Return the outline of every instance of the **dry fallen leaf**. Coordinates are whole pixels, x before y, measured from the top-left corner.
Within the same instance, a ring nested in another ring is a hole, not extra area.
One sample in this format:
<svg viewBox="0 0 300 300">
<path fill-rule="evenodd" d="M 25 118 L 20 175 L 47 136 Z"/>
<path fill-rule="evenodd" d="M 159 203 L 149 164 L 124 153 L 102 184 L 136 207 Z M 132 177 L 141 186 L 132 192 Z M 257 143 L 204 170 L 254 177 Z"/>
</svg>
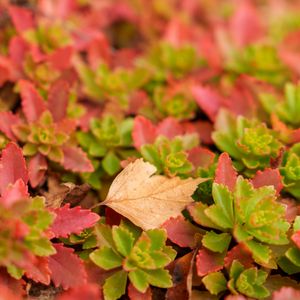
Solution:
<svg viewBox="0 0 300 300">
<path fill-rule="evenodd" d="M 156 168 L 149 163 L 145 162 L 140 158 L 134 162 L 129 164 L 114 180 L 110 188 L 106 199 L 102 204 L 110 207 L 120 214 L 127 218 L 136 225 L 145 230 L 157 228 L 169 218 L 178 216 L 181 212 L 189 203 L 193 202 L 191 196 L 197 187 L 198 184 L 206 180 L 201 178 L 194 179 L 190 178 L 183 180 L 177 177 L 169 178 L 158 175 L 151 176 L 156 172 Z"/>
</svg>

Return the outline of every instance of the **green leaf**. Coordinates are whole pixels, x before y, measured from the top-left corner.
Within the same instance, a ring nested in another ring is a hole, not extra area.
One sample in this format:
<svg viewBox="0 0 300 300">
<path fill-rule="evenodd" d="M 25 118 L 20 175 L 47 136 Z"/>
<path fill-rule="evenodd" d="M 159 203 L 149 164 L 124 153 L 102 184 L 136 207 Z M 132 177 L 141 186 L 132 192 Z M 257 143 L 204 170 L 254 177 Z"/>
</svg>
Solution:
<svg viewBox="0 0 300 300">
<path fill-rule="evenodd" d="M 119 226 L 113 226 L 112 231 L 113 240 L 114 240 L 116 247 L 119 253 L 126 257 L 130 253 L 134 243 L 134 238 L 130 231 L 126 230 L 126 229 Z"/>
<path fill-rule="evenodd" d="M 259 264 L 265 265 L 268 264 L 271 258 L 271 251 L 268 246 L 261 244 L 261 243 L 251 240 L 249 241 L 245 241 L 244 243 L 246 246 L 251 252 L 254 260 Z"/>
<path fill-rule="evenodd" d="M 150 239 L 151 242 L 150 251 L 159 250 L 163 248 L 167 239 L 167 235 L 166 230 L 162 229 L 155 229 L 151 230 L 147 230 L 146 234 Z"/>
<path fill-rule="evenodd" d="M 99 249 L 96 250 L 90 254 L 90 259 L 97 265 L 106 270 L 109 270 L 118 267 L 122 265 L 123 258 L 112 249 L 106 246 L 104 246 Z"/>
<path fill-rule="evenodd" d="M 286 253 L 285 254 L 285 255 L 292 263 L 298 267 L 300 267 L 300 249 L 299 249 L 295 247 L 290 247 L 292 248 L 288 249 Z"/>
<path fill-rule="evenodd" d="M 209 274 L 202 279 L 202 281 L 204 284 L 206 288 L 211 294 L 216 295 L 223 291 L 227 290 L 227 281 L 224 275 L 220 272 L 215 272 Z"/>
<path fill-rule="evenodd" d="M 122 270 L 115 273 L 111 276 L 107 278 L 103 286 L 104 299 L 107 300 L 116 300 L 120 298 L 121 296 L 125 294 L 126 289 L 127 277 L 127 273 Z"/>
<path fill-rule="evenodd" d="M 294 232 L 296 232 L 300 230 L 300 216 L 297 216 L 294 221 L 293 228 Z"/>
<path fill-rule="evenodd" d="M 218 234 L 212 231 L 208 232 L 207 231 L 202 240 L 202 244 L 207 248 L 212 251 L 221 253 L 228 249 L 231 239 L 231 235 L 228 233 L 222 233 Z"/>
<path fill-rule="evenodd" d="M 9 273 L 9 275 L 18 280 L 20 280 L 24 274 L 24 270 L 23 270 L 12 264 L 8 264 L 6 268 L 8 273 Z"/>
<path fill-rule="evenodd" d="M 56 252 L 55 248 L 52 245 L 51 241 L 47 238 L 39 238 L 39 239 L 25 240 L 24 242 L 28 248 L 29 249 L 36 255 L 39 256 L 49 256 L 55 254 Z"/>
<path fill-rule="evenodd" d="M 157 269 L 155 270 L 143 270 L 147 275 L 147 280 L 151 285 L 162 288 L 168 288 L 172 287 L 173 283 L 172 282 L 172 278 L 168 271 L 163 269 Z"/>
<path fill-rule="evenodd" d="M 102 165 L 105 171 L 111 176 L 115 174 L 121 169 L 120 162 L 119 158 L 113 153 L 115 152 L 109 152 L 104 158 L 102 161 Z"/>
<path fill-rule="evenodd" d="M 131 271 L 129 272 L 128 276 L 131 282 L 137 290 L 138 290 L 142 293 L 144 293 L 147 289 L 149 286 L 149 284 L 147 280 L 147 276 L 144 271 L 137 269 L 139 270 Z"/>
</svg>

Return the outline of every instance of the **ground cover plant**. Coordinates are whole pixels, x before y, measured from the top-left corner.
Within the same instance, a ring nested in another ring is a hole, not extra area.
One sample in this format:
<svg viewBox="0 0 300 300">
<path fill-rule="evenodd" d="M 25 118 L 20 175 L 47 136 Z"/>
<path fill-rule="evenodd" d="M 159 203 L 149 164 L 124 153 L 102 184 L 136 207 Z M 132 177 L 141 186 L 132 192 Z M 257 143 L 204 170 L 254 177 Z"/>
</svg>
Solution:
<svg viewBox="0 0 300 300">
<path fill-rule="evenodd" d="M 300 21 L 300 0 L 166 0 L 33 0 L 15 1 L 1 0 L 0 5 L 0 298 L 7 300 L 34 299 L 81 300 L 153 299 L 182 300 L 244 300 L 248 299 L 293 300 L 300 299 Z"/>
</svg>

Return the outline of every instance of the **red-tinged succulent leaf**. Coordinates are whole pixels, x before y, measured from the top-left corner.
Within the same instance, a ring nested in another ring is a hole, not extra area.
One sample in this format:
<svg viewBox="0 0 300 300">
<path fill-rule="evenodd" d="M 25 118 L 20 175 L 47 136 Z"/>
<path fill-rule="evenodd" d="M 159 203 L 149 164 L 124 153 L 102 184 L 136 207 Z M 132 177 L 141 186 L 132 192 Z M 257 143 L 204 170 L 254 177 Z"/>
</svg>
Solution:
<svg viewBox="0 0 300 300">
<path fill-rule="evenodd" d="M 20 80 L 19 83 L 20 90 L 22 102 L 22 108 L 28 122 L 33 122 L 38 120 L 41 115 L 46 109 L 46 104 L 45 102 L 31 82 L 24 80 Z"/>
<path fill-rule="evenodd" d="M 229 269 L 231 265 L 234 260 L 238 260 L 245 268 L 249 268 L 253 266 L 253 261 L 251 253 L 244 247 L 242 243 L 240 243 L 232 248 L 230 251 L 228 251 L 224 260 L 225 267 Z"/>
<path fill-rule="evenodd" d="M 60 48 L 58 49 L 50 55 L 49 55 L 48 59 L 54 68 L 60 71 L 66 70 L 66 69 L 70 68 L 71 64 L 71 60 L 73 52 L 73 47 L 69 46 L 65 46 L 67 47 Z"/>
<path fill-rule="evenodd" d="M 18 179 L 22 179 L 26 185 L 28 181 L 28 173 L 26 167 L 26 163 L 21 150 L 15 143 L 9 143 L 6 147 L 2 152 L 2 155 L 0 165 L 0 193 L 3 194 L 9 184 L 14 184 Z"/>
<path fill-rule="evenodd" d="M 134 120 L 134 124 L 132 134 L 132 136 L 135 148 L 139 149 L 142 145 L 146 144 L 150 144 L 154 142 L 157 135 L 156 132 L 156 128 L 152 123 L 152 122 L 142 116 L 137 116 Z"/>
<path fill-rule="evenodd" d="M 283 287 L 279 290 L 274 292 L 272 300 L 293 300 L 300 299 L 300 290 L 297 290 L 291 287 Z"/>
<path fill-rule="evenodd" d="M 230 25 L 230 30 L 235 43 L 239 46 L 245 46 L 256 41 L 261 38 L 264 32 L 260 18 L 257 10 L 252 2 L 248 0 L 239 1 L 239 5 L 236 11 L 231 20 Z M 251 26 L 248 25 L 251 24 Z"/>
<path fill-rule="evenodd" d="M 20 293 L 19 295 L 17 294 L 6 286 L 6 285 L 1 282 L 0 285 L 0 299 L 3 300 L 19 300 L 23 299 L 22 295 Z"/>
<path fill-rule="evenodd" d="M 3 65 L 0 65 L 0 87 L 7 81 L 10 79 L 10 71 L 8 67 Z"/>
<path fill-rule="evenodd" d="M 64 118 L 66 119 L 64 119 L 60 121 L 56 124 L 59 131 L 63 132 L 68 135 L 71 135 L 76 129 L 76 120 L 70 119 Z"/>
<path fill-rule="evenodd" d="M 172 276 L 173 286 L 167 290 L 166 296 L 166 300 L 189 299 L 192 291 L 193 271 L 195 252 L 191 252 L 177 259 L 173 262 L 167 267 Z"/>
<path fill-rule="evenodd" d="M 12 127 L 20 122 L 20 120 L 18 116 L 13 114 L 10 112 L 0 112 L 0 131 L 6 135 L 10 140 L 15 141 L 16 141 L 16 138 L 14 134 L 13 135 Z M 1 68 L 0 70 L 0 75 L 1 73 Z M 1 74 L 0 76 L 1 77 Z M 1 82 L 1 79 L 0 80 Z"/>
<path fill-rule="evenodd" d="M 200 167 L 204 168 L 208 167 L 213 163 L 215 156 L 215 155 L 213 152 L 206 148 L 202 147 L 194 147 L 194 148 L 188 151 L 188 159 L 196 168 Z"/>
<path fill-rule="evenodd" d="M 299 206 L 298 202 L 291 198 L 283 198 L 279 200 L 281 204 L 285 205 L 286 209 L 286 213 L 285 217 L 288 222 L 291 223 L 293 222 L 296 217 L 299 213 L 300 209 L 299 211 L 300 206 Z"/>
<path fill-rule="evenodd" d="M 115 269 L 110 270 L 108 271 L 101 268 L 89 260 L 88 261 L 84 261 L 85 268 L 87 273 L 87 282 L 92 283 L 94 283 L 100 286 L 103 286 L 104 283 L 107 278 L 114 274 L 115 270 Z"/>
<path fill-rule="evenodd" d="M 231 158 L 230 158 L 229 154 L 225 152 L 220 155 L 218 161 L 215 178 L 215 183 L 222 184 L 226 186 L 227 186 L 230 191 L 233 191 L 236 184 L 237 177 L 237 173 L 232 164 Z"/>
<path fill-rule="evenodd" d="M 183 216 L 179 216 L 175 218 L 171 218 L 164 223 L 161 227 L 165 229 L 166 229 L 168 238 L 170 240 L 177 245 L 181 247 L 186 247 L 193 248 L 197 246 L 197 241 L 199 242 L 201 235 L 199 228 L 196 227 L 186 220 L 185 220 Z"/>
<path fill-rule="evenodd" d="M 211 121 L 215 121 L 217 115 L 219 110 L 222 105 L 226 100 L 216 91 L 209 87 L 199 86 L 196 86 L 192 87 L 192 94 L 200 108 L 204 111 Z"/>
<path fill-rule="evenodd" d="M 268 168 L 262 171 L 257 171 L 257 172 L 252 180 L 252 183 L 255 188 L 259 188 L 263 186 L 274 186 L 275 190 L 276 189 L 278 196 L 283 187 L 282 178 L 278 169 L 272 169 Z"/>
<path fill-rule="evenodd" d="M 66 146 L 62 148 L 64 155 L 64 159 L 62 163 L 62 166 L 67 170 L 69 170 L 75 172 L 93 172 L 94 170 L 93 166 L 91 162 L 88 158 L 87 155 L 81 148 L 73 146 Z"/>
<path fill-rule="evenodd" d="M 23 285 L 25 285 L 25 281 L 23 279 L 19 280 L 17 280 L 11 277 L 4 268 L 0 268 L 0 280 L 1 284 L 5 285 L 8 289 L 16 295 L 21 295 L 25 294 L 25 292 L 23 288 Z M 0 295 L 2 295 L 2 292 L 0 292 Z M 5 300 L 4 298 L 3 300 Z"/>
<path fill-rule="evenodd" d="M 48 257 L 39 257 L 31 255 L 28 255 L 28 259 L 27 257 L 24 261 L 18 263 L 18 266 L 22 268 L 25 272 L 25 275 L 29 278 L 36 282 L 39 282 L 49 286 L 50 282 L 50 275 L 49 262 Z"/>
<path fill-rule="evenodd" d="M 212 272 L 216 272 L 222 269 L 224 265 L 224 256 L 226 256 L 222 253 L 216 253 L 209 250 L 205 248 L 203 248 L 198 251 L 198 253 L 196 257 L 196 267 L 198 276 L 204 276 Z"/>
<path fill-rule="evenodd" d="M 203 144 L 212 145 L 213 143 L 213 141 L 211 136 L 213 131 L 213 124 L 207 121 L 200 121 L 193 123 L 195 130 L 199 135 L 201 142 L 205 143 Z"/>
<path fill-rule="evenodd" d="M 50 229 L 54 233 L 55 237 L 67 237 L 72 233 L 79 234 L 83 230 L 90 227 L 94 226 L 100 217 L 96 214 L 87 209 L 82 209 L 78 206 L 74 207 L 75 208 L 71 208 L 69 203 L 62 207 L 55 210 L 56 217 Z"/>
<path fill-rule="evenodd" d="M 281 59 L 283 63 L 287 65 L 288 67 L 299 75 L 300 73 L 300 54 L 299 47 L 300 43 L 299 41 L 300 35 L 300 31 L 295 31 L 297 32 L 292 32 L 285 37 L 280 46 L 278 51 L 280 59 Z"/>
<path fill-rule="evenodd" d="M 131 283 L 128 286 L 128 296 L 130 300 L 151 300 L 152 298 L 152 293 L 150 288 L 147 289 L 145 293 L 143 293 L 139 292 Z"/>
<path fill-rule="evenodd" d="M 65 289 L 82 286 L 86 283 L 87 274 L 82 261 L 75 253 L 74 255 L 74 249 L 65 247 L 61 244 L 54 244 L 55 250 L 56 248 L 57 253 L 49 257 L 49 266 L 51 273 L 51 278 L 54 283 L 55 287 L 61 286 Z"/>
<path fill-rule="evenodd" d="M 103 299 L 102 294 L 98 285 L 89 283 L 85 284 L 85 285 L 74 288 L 71 289 L 63 293 L 56 298 L 56 300 L 80 300 L 84 299 L 93 300 L 101 300 Z"/>
<path fill-rule="evenodd" d="M 13 6 L 13 5 L 9 7 L 8 11 L 14 25 L 18 33 L 23 33 L 22 32 L 32 28 L 36 25 L 35 24 L 32 11 L 28 9 L 22 8 L 18 6 Z"/>
<path fill-rule="evenodd" d="M 120 224 L 122 217 L 122 215 L 121 215 L 109 207 L 105 207 L 105 220 L 106 224 L 107 224 L 111 226 L 116 225 L 118 226 Z"/>
<path fill-rule="evenodd" d="M 165 136 L 170 139 L 174 138 L 175 136 L 182 135 L 183 133 L 183 129 L 179 122 L 175 119 L 171 117 L 168 117 L 158 124 L 157 129 L 157 135 L 161 135 Z"/>
<path fill-rule="evenodd" d="M 298 231 L 291 236 L 291 239 L 298 248 L 300 249 L 300 230 Z"/>
<path fill-rule="evenodd" d="M 69 85 L 66 81 L 62 80 L 56 80 L 51 86 L 48 95 L 48 108 L 50 112 L 51 112 L 54 120 L 56 122 L 60 121 L 65 118 L 66 114 L 69 97 Z"/>
<path fill-rule="evenodd" d="M 111 56 L 111 51 L 108 39 L 106 37 L 103 33 L 99 32 L 97 34 L 89 44 L 87 50 L 87 58 L 90 66 L 94 69 L 98 67 L 100 63 L 106 62 L 106 63 L 110 64 Z"/>
<path fill-rule="evenodd" d="M 9 56 L 11 60 L 16 65 L 20 68 L 22 68 L 22 64 L 24 61 L 26 53 L 29 51 L 29 47 L 27 43 L 24 39 L 19 36 L 16 36 L 12 37 L 9 43 Z"/>
<path fill-rule="evenodd" d="M 226 297 L 225 300 L 250 300 L 242 295 L 230 295 Z"/>
<path fill-rule="evenodd" d="M 15 183 L 11 185 L 11 184 L 7 186 L 6 190 L 2 193 L 2 197 L 0 199 L 0 203 L 7 207 L 9 207 L 20 200 L 28 198 L 29 195 L 27 186 L 22 179 L 18 179 Z"/>
<path fill-rule="evenodd" d="M 28 167 L 28 172 L 30 185 L 34 188 L 36 187 L 44 181 L 46 172 L 48 167 L 46 158 L 42 154 L 38 153 L 29 160 Z"/>
</svg>

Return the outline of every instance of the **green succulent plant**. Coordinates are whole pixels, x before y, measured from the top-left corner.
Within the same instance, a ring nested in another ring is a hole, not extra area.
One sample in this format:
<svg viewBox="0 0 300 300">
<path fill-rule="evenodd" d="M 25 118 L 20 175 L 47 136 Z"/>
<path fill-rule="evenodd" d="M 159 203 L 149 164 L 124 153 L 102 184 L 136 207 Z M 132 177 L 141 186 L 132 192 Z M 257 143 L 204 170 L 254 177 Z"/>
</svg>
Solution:
<svg viewBox="0 0 300 300">
<path fill-rule="evenodd" d="M 121 225 L 110 227 L 104 224 L 100 224 L 97 229 L 98 235 L 100 242 L 99 248 L 91 253 L 90 257 L 93 262 L 100 267 L 106 270 L 115 270 L 115 272 L 109 277 L 106 280 L 103 287 L 104 297 L 107 300 L 115 300 L 122 296 L 125 292 L 128 278 L 137 290 L 144 293 L 150 285 L 165 288 L 172 286 L 172 279 L 168 271 L 164 269 L 170 262 L 174 260 L 176 253 L 171 247 L 165 245 L 167 237 L 166 231 L 162 229 L 158 229 L 148 230 L 143 232 L 138 228 L 127 222 L 121 221 Z M 118 285 L 118 289 L 114 288 Z"/>
<path fill-rule="evenodd" d="M 242 116 L 235 117 L 225 110 L 222 110 L 218 116 L 215 126 L 216 130 L 212 136 L 218 148 L 223 151 L 228 152 L 235 160 L 235 166 L 239 171 L 243 171 L 245 175 L 250 176 L 254 174 L 258 170 L 260 170 L 270 166 L 271 159 L 275 159 L 279 154 L 280 150 L 283 146 L 277 137 L 277 133 L 271 129 L 267 128 L 266 124 L 254 119 L 249 120 Z"/>
</svg>

